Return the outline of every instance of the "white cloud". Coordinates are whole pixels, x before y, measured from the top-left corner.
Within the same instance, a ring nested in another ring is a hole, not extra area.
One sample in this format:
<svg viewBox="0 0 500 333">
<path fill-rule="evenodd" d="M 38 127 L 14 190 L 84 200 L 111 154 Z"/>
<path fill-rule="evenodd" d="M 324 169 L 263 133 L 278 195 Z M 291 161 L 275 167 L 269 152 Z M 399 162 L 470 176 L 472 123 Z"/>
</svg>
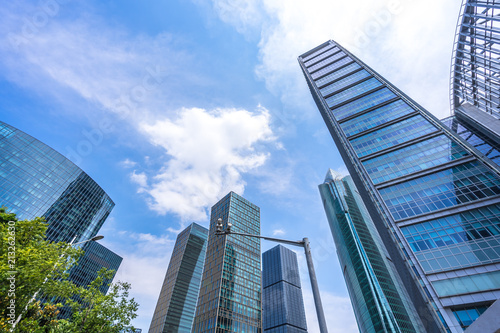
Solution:
<svg viewBox="0 0 500 333">
<path fill-rule="evenodd" d="M 230 190 L 243 194 L 245 183 L 242 178 L 242 174 L 263 165 L 269 154 L 264 152 L 261 145 L 274 140 L 270 126 L 269 112 L 261 107 L 254 112 L 235 109 L 219 109 L 211 111 L 196 108 L 180 110 L 177 119 L 172 120 L 168 119 L 158 120 L 151 124 L 143 123 L 141 127 L 142 132 L 156 145 L 162 148 L 169 159 L 157 174 L 147 180 L 144 174 L 133 174 L 135 182 L 141 186 L 141 191 L 150 194 L 150 208 L 161 214 L 172 212 L 177 214 L 184 220 L 190 219 L 199 220 L 206 218 L 206 208 Z"/>
<path fill-rule="evenodd" d="M 276 229 L 274 230 L 273 231 L 273 236 L 277 236 L 279 235 L 281 236 L 286 234 L 285 230 L 283 229 Z"/>
<path fill-rule="evenodd" d="M 124 168 L 132 168 L 137 165 L 137 163 L 127 158 L 126 159 L 120 162 L 119 164 Z"/>
<path fill-rule="evenodd" d="M 139 187 L 138 191 L 139 193 L 144 192 L 148 185 L 147 184 L 147 177 L 145 173 L 136 173 L 135 169 L 130 175 L 130 180 L 134 183 L 136 183 Z"/>
<path fill-rule="evenodd" d="M 311 110 L 311 99 L 297 61 L 297 56 L 330 39 L 334 39 L 370 65 L 431 111 L 440 116 L 446 115 L 449 108 L 448 97 L 449 64 L 456 19 L 460 3 L 452 0 L 442 1 L 438 3 L 428 0 L 417 2 L 407 0 L 385 1 L 362 1 L 350 2 L 315 0 L 307 1 L 273 0 L 261 0 L 249 1 L 247 6 L 235 8 L 227 5 L 228 0 L 211 0 L 217 12 L 223 21 L 234 26 L 237 31 L 248 35 L 260 28 L 261 36 L 259 44 L 260 63 L 256 69 L 257 75 L 264 80 L 269 90 L 280 96 L 286 105 L 297 106 L 303 116 L 308 116 L 301 107 Z M 260 12 L 256 13 L 256 8 L 260 8 Z"/>
</svg>

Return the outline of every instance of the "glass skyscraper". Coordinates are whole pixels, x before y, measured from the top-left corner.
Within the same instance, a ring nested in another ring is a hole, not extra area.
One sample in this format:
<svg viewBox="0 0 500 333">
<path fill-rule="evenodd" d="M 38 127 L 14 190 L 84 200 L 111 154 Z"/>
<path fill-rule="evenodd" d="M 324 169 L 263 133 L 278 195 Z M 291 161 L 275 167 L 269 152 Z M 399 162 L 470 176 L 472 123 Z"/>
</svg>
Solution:
<svg viewBox="0 0 500 333">
<path fill-rule="evenodd" d="M 208 231 L 207 229 L 195 223 L 192 223 L 178 235 L 172 254 L 149 330 L 149 333 L 158 333 L 191 332 L 199 293 L 201 280 L 207 245 Z"/>
<path fill-rule="evenodd" d="M 337 253 L 348 289 L 360 332 L 364 333 L 393 332 L 426 332 L 420 319 L 416 314 L 416 310 L 403 284 L 388 252 L 350 176 L 340 176 L 329 170 L 323 184 L 319 185 L 320 193 L 336 246 Z"/>
<path fill-rule="evenodd" d="M 451 331 L 460 332 L 467 326 L 459 319 L 463 311 L 477 316 L 500 296 L 500 232 L 500 174 L 495 164 L 394 86 L 336 42 L 329 41 L 298 57 L 299 62 L 318 108 L 332 136 L 386 248 L 424 325 L 427 332 Z"/>
<path fill-rule="evenodd" d="M 7 207 L 9 211 L 16 214 L 19 219 L 32 219 L 36 217 L 45 217 L 48 223 L 47 238 L 55 242 L 63 241 L 68 243 L 76 236 L 75 243 L 95 237 L 115 204 L 99 185 L 77 166 L 53 149 L 25 133 L 5 123 L 0 122 L 0 195 L 1 205 Z"/>
<path fill-rule="evenodd" d="M 262 260 L 263 260 L 262 283 L 263 289 L 262 294 L 263 328 L 265 333 L 307 333 L 307 327 L 303 299 L 296 253 L 281 245 L 279 245 L 263 253 Z"/>
<path fill-rule="evenodd" d="M 210 221 L 209 237 L 201 287 L 192 333 L 203 333 L 207 332 L 224 333 L 234 332 L 257 333 L 262 333 L 261 308 L 261 260 L 260 239 L 236 235 L 215 235 L 217 220 L 221 218 L 225 229 L 228 223 L 232 224 L 232 232 L 260 235 L 260 208 L 232 191 L 212 207 Z"/>
<path fill-rule="evenodd" d="M 87 240 L 97 235 L 99 230 L 114 207 L 114 203 L 101 187 L 82 170 L 58 152 L 27 134 L 3 122 L 0 122 L 0 204 L 6 207 L 8 211 L 16 214 L 18 219 L 32 219 L 36 217 L 45 217 L 48 227 L 46 235 L 48 240 L 56 242 L 63 241 L 69 243 L 74 239 L 75 243 Z M 85 253 L 80 259 L 79 264 L 70 271 L 70 279 L 78 285 L 87 285 L 97 276 L 97 272 L 103 267 L 117 270 L 120 265 L 122 258 L 96 242 L 88 242 L 83 247 Z M 107 291 L 108 287 L 103 287 L 103 292 Z"/>
</svg>

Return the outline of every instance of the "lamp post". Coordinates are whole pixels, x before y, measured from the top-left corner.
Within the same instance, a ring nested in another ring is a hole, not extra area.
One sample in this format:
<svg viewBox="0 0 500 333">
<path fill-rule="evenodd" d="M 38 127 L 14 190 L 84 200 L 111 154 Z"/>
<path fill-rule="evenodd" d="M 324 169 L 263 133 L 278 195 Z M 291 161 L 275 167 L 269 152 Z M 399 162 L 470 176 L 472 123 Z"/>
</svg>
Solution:
<svg viewBox="0 0 500 333">
<path fill-rule="evenodd" d="M 79 245 L 90 241 L 96 241 L 100 240 L 104 238 L 104 236 L 100 235 L 98 235 L 91 238 L 80 242 L 74 243 L 73 243 L 77 237 L 77 236 L 74 237 L 61 254 L 55 264 L 53 270 L 55 269 L 60 260 L 64 257 L 66 250 L 70 247 L 75 245 Z M 23 313 L 27 310 L 29 306 L 36 298 L 40 291 L 42 286 L 47 282 L 48 278 L 48 275 L 44 280 L 41 287 L 35 293 L 31 299 L 29 300 L 24 309 L 19 315 L 18 317 L 12 326 L 10 332 L 13 332 L 16 326 L 19 322 L 21 319 Z"/>
<path fill-rule="evenodd" d="M 217 221 L 216 230 L 215 235 L 237 235 L 262 239 L 290 245 L 302 247 L 304 248 L 307 265 L 313 294 L 320 332 L 323 333 L 328 333 L 320 295 L 315 272 L 312 259 L 310 245 L 308 238 L 304 238 L 300 241 L 295 241 L 282 239 L 263 236 L 244 233 L 231 232 L 232 223 L 228 221 L 226 229 L 222 231 L 222 220 L 220 217 Z"/>
</svg>

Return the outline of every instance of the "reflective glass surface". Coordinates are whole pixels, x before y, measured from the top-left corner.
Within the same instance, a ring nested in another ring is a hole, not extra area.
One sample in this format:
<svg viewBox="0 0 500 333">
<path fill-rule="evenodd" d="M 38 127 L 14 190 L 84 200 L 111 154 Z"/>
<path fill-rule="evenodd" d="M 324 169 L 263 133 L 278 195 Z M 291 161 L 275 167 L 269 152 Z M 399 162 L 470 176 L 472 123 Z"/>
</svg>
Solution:
<svg viewBox="0 0 500 333">
<path fill-rule="evenodd" d="M 495 196 L 500 194 L 500 180 L 498 176 L 478 161 L 474 161 L 448 169 L 382 189 L 379 191 L 395 220 L 398 220 L 452 206 L 488 197 Z"/>
<path fill-rule="evenodd" d="M 360 137 L 353 139 L 350 141 L 359 158 L 394 146 L 411 140 L 436 131 L 437 129 L 421 116 L 419 115 L 413 117 L 369 133 Z"/>
<path fill-rule="evenodd" d="M 350 177 L 337 177 L 330 171 L 324 183 L 319 186 L 320 192 L 335 243 L 340 263 L 343 268 L 344 274 L 360 332 L 384 332 L 386 327 L 395 327 L 395 331 L 404 332 L 423 332 L 424 330 L 419 320 L 415 315 L 416 311 L 411 303 L 410 299 L 370 216 Z"/>
<path fill-rule="evenodd" d="M 442 120 L 443 123 L 454 132 L 461 136 L 465 140 L 475 148 L 479 150 L 483 154 L 489 158 L 498 165 L 500 166 L 500 145 L 499 145 L 485 133 L 483 133 L 466 122 L 455 116 L 451 116 Z"/>
<path fill-rule="evenodd" d="M 212 207 L 209 237 L 201 287 L 193 328 L 193 332 L 245 332 L 258 333 L 262 332 L 261 314 L 261 265 L 260 240 L 256 238 L 236 235 L 220 236 L 215 235 L 217 219 L 221 217 L 225 229 L 228 222 L 232 223 L 232 231 L 242 233 L 260 235 L 260 208 L 233 192 L 231 192 Z"/>
<path fill-rule="evenodd" d="M 468 267 L 479 264 L 487 264 L 500 261 L 500 205 L 492 205 L 445 217 L 401 228 L 404 236 L 426 272 L 435 272 L 445 270 Z"/>
<path fill-rule="evenodd" d="M 333 110 L 332 113 L 338 121 L 366 110 L 377 105 L 392 99 L 397 96 L 387 88 L 383 88 L 381 89 L 348 103 Z"/>
<path fill-rule="evenodd" d="M 373 89 L 382 86 L 381 82 L 374 78 L 371 78 L 356 85 L 349 88 L 343 90 L 325 99 L 329 107 L 333 107 L 347 101 Z"/>
<path fill-rule="evenodd" d="M 56 151 L 25 133 L 0 121 L 0 199 L 10 212 L 16 213 L 19 219 L 31 219 L 44 216 L 49 224 L 47 236 L 50 240 L 70 242 L 77 235 L 75 242 L 88 239 L 95 236 L 114 206 L 113 202 L 100 186 L 78 167 Z"/>
<path fill-rule="evenodd" d="M 484 273 L 465 276 L 443 280 L 433 281 L 432 284 L 438 295 L 438 296 L 443 297 L 463 294 L 467 294 L 500 289 L 500 271 Z"/>
<path fill-rule="evenodd" d="M 464 330 L 470 326 L 476 319 L 488 309 L 489 305 L 477 305 L 475 306 L 470 306 L 458 308 L 452 310 L 455 317 L 461 326 Z"/>
<path fill-rule="evenodd" d="M 341 123 L 340 125 L 348 137 L 352 135 L 357 134 L 403 116 L 411 113 L 415 111 L 402 100 L 398 100 L 396 101 L 371 111 L 349 120 Z"/>
<path fill-rule="evenodd" d="M 298 265 L 296 253 L 283 246 L 279 245 L 263 253 L 263 269 L 262 273 L 263 283 L 263 324 L 264 332 L 276 332 L 279 328 L 295 327 L 298 332 L 307 332 L 307 328 Z"/>
<path fill-rule="evenodd" d="M 349 63 L 353 63 L 351 59 L 347 57 L 344 57 L 327 66 L 311 74 L 312 79 L 316 79 L 335 70 L 340 67 Z"/>
<path fill-rule="evenodd" d="M 362 162 L 362 163 L 375 184 L 393 179 L 415 172 L 427 169 L 468 155 L 468 153 L 459 145 L 444 135 L 440 135 L 431 139 L 419 142 L 414 144 Z"/>
<path fill-rule="evenodd" d="M 330 49 L 336 47 L 333 45 L 329 44 L 325 46 L 307 56 L 303 58 L 304 63 L 305 62 L 319 55 L 324 52 L 325 52 Z"/>
<path fill-rule="evenodd" d="M 352 63 L 346 66 L 334 71 L 334 72 L 323 77 L 315 81 L 317 87 L 320 87 L 333 81 L 358 69 L 362 67 L 356 63 L 352 62 Z"/>
<path fill-rule="evenodd" d="M 308 67 L 312 65 L 335 53 L 340 51 L 337 47 L 333 47 L 333 48 L 323 53 L 304 63 L 306 67 Z"/>
<path fill-rule="evenodd" d="M 192 327 L 199 293 L 202 274 L 206 251 L 208 233 L 207 229 L 195 223 L 193 223 L 177 235 L 176 241 L 158 300 L 148 333 L 178 332 L 190 332 Z"/>
<path fill-rule="evenodd" d="M 327 86 L 321 89 L 320 88 L 320 93 L 324 96 L 328 95 L 335 92 L 339 91 L 343 89 L 347 86 L 355 83 L 361 80 L 370 76 L 372 76 L 365 70 L 361 70 L 354 73 Z"/>
<path fill-rule="evenodd" d="M 315 64 L 308 68 L 308 71 L 311 73 L 331 63 L 332 63 L 345 56 L 345 53 L 341 52 L 339 52 Z"/>
</svg>

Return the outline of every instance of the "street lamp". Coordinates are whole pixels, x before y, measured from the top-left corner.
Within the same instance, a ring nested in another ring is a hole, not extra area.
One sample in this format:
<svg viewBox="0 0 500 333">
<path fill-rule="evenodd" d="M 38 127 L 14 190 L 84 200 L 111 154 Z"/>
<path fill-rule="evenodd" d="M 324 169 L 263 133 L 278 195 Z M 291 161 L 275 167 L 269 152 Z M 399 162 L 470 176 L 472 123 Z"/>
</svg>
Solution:
<svg viewBox="0 0 500 333">
<path fill-rule="evenodd" d="M 310 244 L 307 236 L 300 241 L 295 241 L 282 239 L 250 234 L 233 232 L 231 230 L 232 224 L 228 220 L 226 230 L 222 230 L 223 225 L 222 222 L 222 218 L 218 218 L 216 226 L 216 235 L 237 235 L 258 238 L 291 245 L 302 247 L 304 248 L 305 254 L 313 295 L 320 331 L 322 333 L 328 333 L 324 314 L 315 272 L 312 259 Z"/>
<path fill-rule="evenodd" d="M 89 239 L 75 243 L 72 243 L 76 240 L 77 236 L 74 237 L 61 254 L 55 264 L 53 269 L 54 271 L 59 261 L 60 260 L 64 257 L 66 250 L 70 247 L 75 245 L 79 245 L 91 241 L 96 241 L 100 240 L 104 238 L 105 237 L 101 235 L 97 235 Z M 12 326 L 10 332 L 13 332 L 16 326 L 19 322 L 21 319 L 23 313 L 27 310 L 29 306 L 36 298 L 40 291 L 42 286 L 47 282 L 48 278 L 48 275 L 44 280 L 41 287 L 40 287 L 38 291 L 36 291 L 32 298 L 29 300 L 24 309 L 19 315 L 17 319 Z"/>
</svg>

